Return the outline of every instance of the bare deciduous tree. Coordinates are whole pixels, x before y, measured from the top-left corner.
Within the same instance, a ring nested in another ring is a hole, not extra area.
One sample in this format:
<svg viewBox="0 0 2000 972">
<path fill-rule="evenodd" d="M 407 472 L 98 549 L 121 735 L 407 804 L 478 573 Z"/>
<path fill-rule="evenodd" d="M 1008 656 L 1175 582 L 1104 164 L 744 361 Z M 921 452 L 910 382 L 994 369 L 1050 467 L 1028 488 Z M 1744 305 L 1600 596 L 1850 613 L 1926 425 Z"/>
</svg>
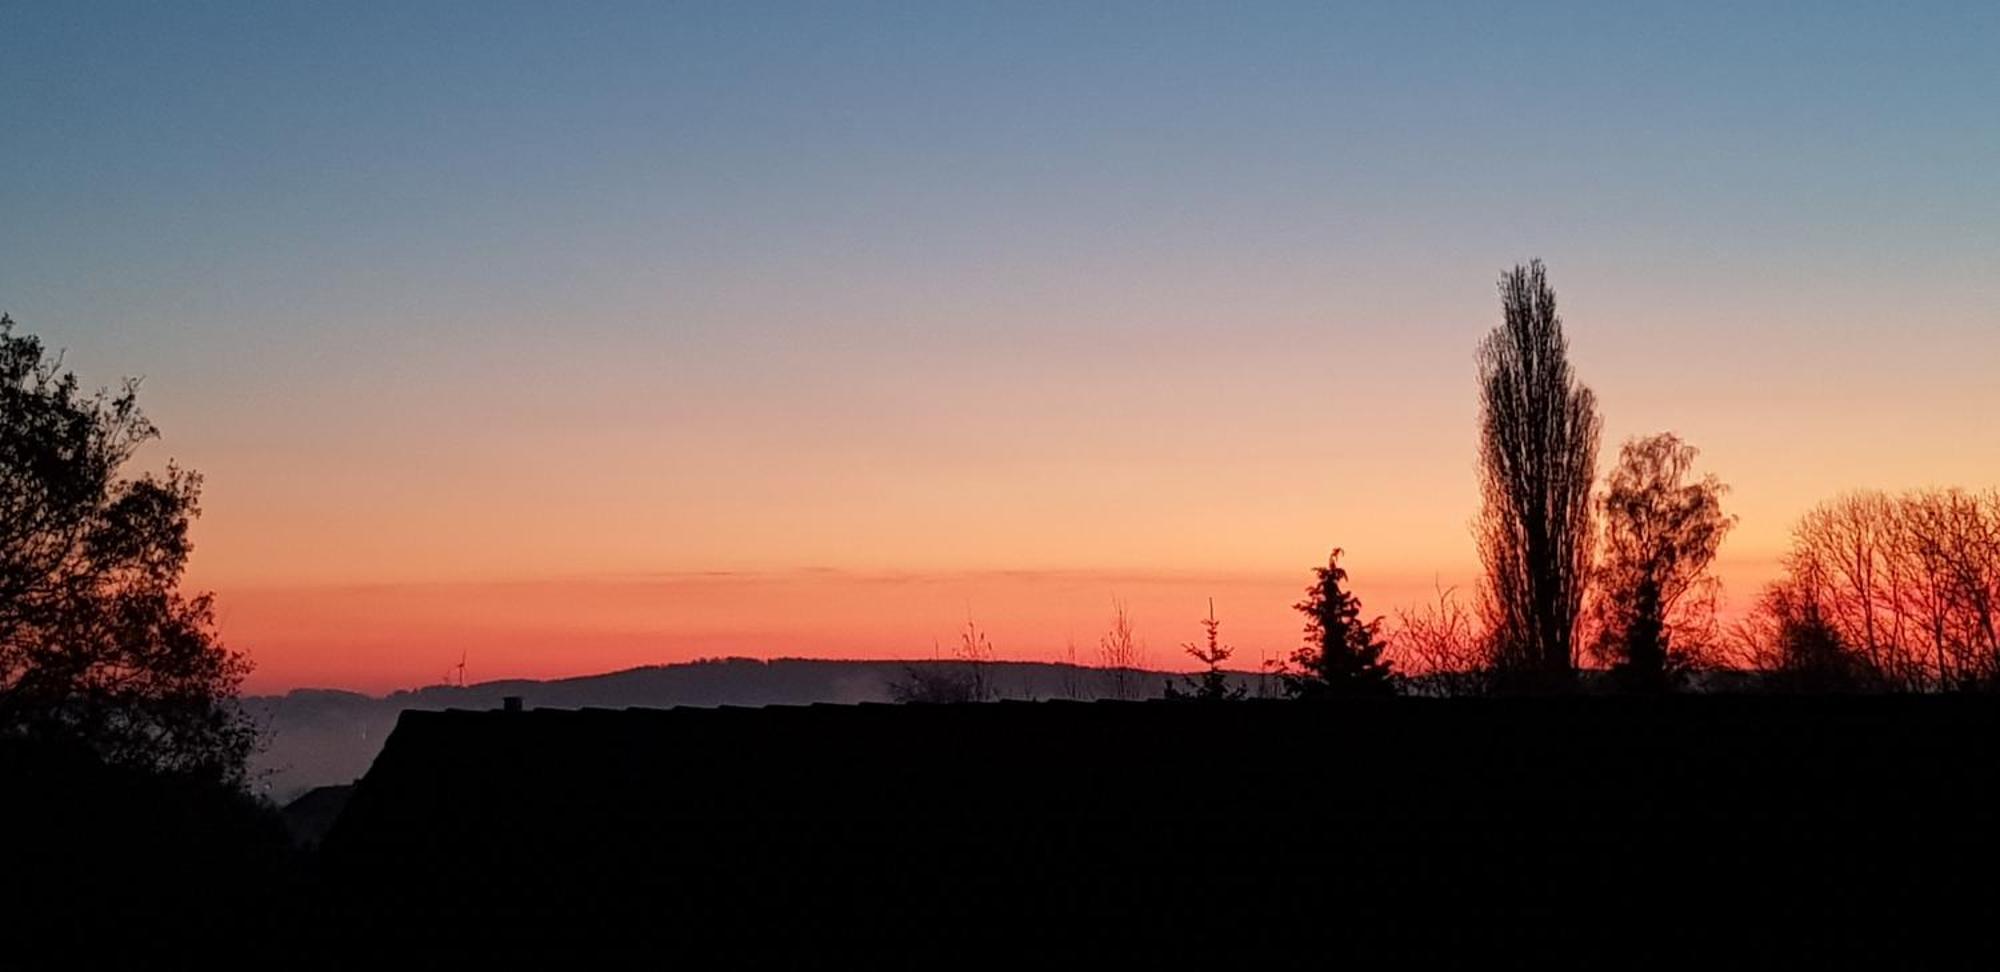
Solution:
<svg viewBox="0 0 2000 972">
<path fill-rule="evenodd" d="M 1143 662 L 1143 647 L 1136 637 L 1129 610 L 1123 601 L 1113 598 L 1114 616 L 1111 629 L 1100 639 L 1099 654 L 1102 667 L 1108 670 L 1112 679 L 1113 697 L 1120 699 L 1134 699 L 1138 670 Z"/>
<path fill-rule="evenodd" d="M 1486 576 L 1481 608 L 1492 636 L 1495 666 L 1514 683 L 1557 688 L 1574 677 L 1576 633 L 1590 575 L 1593 513 L 1591 499 L 1600 427 L 1594 394 L 1577 380 L 1568 361 L 1568 345 L 1544 267 L 1538 259 L 1504 274 L 1500 282 L 1504 321 L 1481 344 L 1477 355 L 1481 395 L 1480 477 L 1484 506 L 1475 528 Z"/>
<path fill-rule="evenodd" d="M 1845 643 L 1861 653 L 1868 668 L 1894 681 L 1901 681 L 1894 645 L 1898 623 L 1892 605 L 1901 599 L 1900 558 L 1895 556 L 1897 518 L 1894 501 L 1882 493 L 1854 493 L 1826 503 L 1806 513 L 1794 527 L 1792 548 L 1787 557 L 1787 567 L 1801 598 L 1824 608 L 1826 619 L 1840 632 Z"/>
<path fill-rule="evenodd" d="M 1772 587 L 1739 633 L 1750 662 L 1766 665 L 1782 661 L 1783 630 L 1824 627 L 1824 644 L 1837 646 L 1846 657 L 1843 668 L 1880 687 L 1908 691 L 1993 690 L 2000 682 L 2000 492 L 1975 493 L 1946 489 L 1914 491 L 1895 496 L 1867 491 L 1840 497 L 1808 512 L 1794 528 L 1785 579 Z"/>
<path fill-rule="evenodd" d="M 1898 611 L 1909 618 L 1906 651 L 1929 656 L 1924 663 L 1939 687 L 1992 689 L 2000 685 L 2000 602 L 2000 491 L 1974 495 L 1957 490 L 1930 490 L 1904 496 L 1899 505 L 1900 556 L 1912 577 Z"/>
<path fill-rule="evenodd" d="M 1692 468 L 1699 451 L 1669 432 L 1627 441 L 1599 499 L 1604 528 L 1592 603 L 1593 655 L 1612 668 L 1624 687 L 1645 692 L 1666 689 L 1710 654 L 1716 641 L 1716 610 L 1720 587 L 1709 570 L 1722 540 L 1737 521 L 1722 512 L 1720 500 L 1727 489 L 1713 474 L 1693 481 Z"/>
<path fill-rule="evenodd" d="M 1737 647 L 1745 666 L 1762 673 L 1772 687 L 1787 691 L 1834 692 L 1872 688 L 1883 684 L 1877 672 L 1871 669 L 1865 657 L 1846 642 L 1829 618 L 1826 607 L 1826 585 L 1823 577 L 1813 576 L 1809 569 L 1769 586 L 1737 630 Z"/>
</svg>

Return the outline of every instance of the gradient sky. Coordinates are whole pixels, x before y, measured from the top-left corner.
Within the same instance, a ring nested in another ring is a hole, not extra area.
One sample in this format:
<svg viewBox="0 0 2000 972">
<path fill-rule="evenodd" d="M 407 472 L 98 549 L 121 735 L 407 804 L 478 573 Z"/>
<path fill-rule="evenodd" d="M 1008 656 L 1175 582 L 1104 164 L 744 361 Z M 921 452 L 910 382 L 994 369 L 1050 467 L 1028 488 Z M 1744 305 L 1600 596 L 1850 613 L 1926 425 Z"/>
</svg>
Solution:
<svg viewBox="0 0 2000 972">
<path fill-rule="evenodd" d="M 1743 523 L 1724 551 L 1724 577 L 1739 600 L 1768 575 L 1795 515 L 1847 488 L 2000 482 L 2000 5 L 1212 4 L 71 4 L 0 7 L 0 304 L 96 384 L 145 375 L 143 402 L 167 434 L 145 459 L 177 458 L 209 479 L 190 582 L 219 592 L 224 637 L 257 661 L 256 691 L 310 684 L 378 689 L 435 681 L 466 652 L 471 678 L 568 674 L 714 654 L 928 656 L 971 612 L 1005 658 L 1090 657 L 1116 596 L 1130 601 L 1155 663 L 1173 664 L 1211 596 L 1248 662 L 1290 650 L 1306 571 L 1338 543 L 1374 612 L 1474 578 L 1474 344 L 1499 318 L 1494 278 L 1516 260 L 1548 260 L 1581 372 L 1605 410 L 1607 461 L 1624 436 L 1672 428 L 1702 448 Z"/>
</svg>

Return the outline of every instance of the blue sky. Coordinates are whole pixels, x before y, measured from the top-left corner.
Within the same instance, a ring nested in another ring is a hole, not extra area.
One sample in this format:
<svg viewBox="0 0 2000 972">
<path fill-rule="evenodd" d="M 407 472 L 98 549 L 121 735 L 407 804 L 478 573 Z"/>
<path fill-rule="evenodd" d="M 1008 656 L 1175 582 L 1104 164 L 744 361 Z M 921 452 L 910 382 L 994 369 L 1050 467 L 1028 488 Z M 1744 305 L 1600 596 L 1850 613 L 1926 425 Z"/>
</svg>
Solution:
<svg viewBox="0 0 2000 972">
<path fill-rule="evenodd" d="M 1546 257 L 1611 435 L 1682 430 L 1736 488 L 1744 556 L 1772 556 L 1792 515 L 1829 491 L 2000 480 L 2000 381 L 2000 4 L 1971 4 L 281 4 L 37 4 L 0 9 L 0 304 L 97 382 L 140 373 L 170 454 L 210 475 L 198 571 L 218 585 L 751 568 L 1289 568 L 1318 561 L 1332 536 L 1413 576 L 1470 560 L 1471 346 L 1495 318 L 1493 278 L 1518 259 Z M 1188 521 L 1207 524 L 1210 538 L 1169 542 Z"/>
</svg>

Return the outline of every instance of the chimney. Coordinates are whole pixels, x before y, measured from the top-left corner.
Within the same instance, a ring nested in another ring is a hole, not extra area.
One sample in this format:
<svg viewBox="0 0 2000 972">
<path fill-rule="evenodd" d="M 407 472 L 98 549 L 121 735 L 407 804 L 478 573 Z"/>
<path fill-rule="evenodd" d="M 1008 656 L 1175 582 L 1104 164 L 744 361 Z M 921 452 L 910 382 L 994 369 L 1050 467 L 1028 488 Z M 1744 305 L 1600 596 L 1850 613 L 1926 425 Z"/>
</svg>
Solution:
<svg viewBox="0 0 2000 972">
<path fill-rule="evenodd" d="M 502 699 L 502 704 L 503 711 L 513 713 L 519 712 L 523 711 L 523 699 L 519 696 L 507 696 Z"/>
</svg>

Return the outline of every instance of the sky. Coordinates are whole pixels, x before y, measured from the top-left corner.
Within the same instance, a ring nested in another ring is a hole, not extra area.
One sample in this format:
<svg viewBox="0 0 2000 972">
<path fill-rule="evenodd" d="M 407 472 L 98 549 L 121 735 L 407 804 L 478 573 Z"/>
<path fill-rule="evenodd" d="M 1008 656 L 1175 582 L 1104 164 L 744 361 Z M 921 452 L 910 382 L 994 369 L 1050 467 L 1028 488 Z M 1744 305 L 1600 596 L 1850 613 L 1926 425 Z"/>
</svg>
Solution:
<svg viewBox="0 0 2000 972">
<path fill-rule="evenodd" d="M 2000 484 L 2000 6 L 1968 4 L 665 4 L 71 4 L 0 5 L 0 305 L 95 385 L 143 375 L 142 402 L 164 433 L 142 461 L 179 461 L 207 478 L 189 584 L 216 592 L 222 637 L 255 661 L 253 692 L 312 685 L 377 690 L 436 682 L 463 659 L 470 679 L 577 674 L 714 655 L 932 657 L 972 618 L 1004 659 L 1093 658 L 1116 598 L 1129 606 L 1153 664 L 1180 668 L 1210 598 L 1245 662 L 1287 654 L 1299 641 L 1292 603 L 1335 545 L 1372 614 L 1476 582 L 1474 345 L 1498 320 L 1497 275 L 1531 256 L 1547 260 L 1579 369 L 1604 410 L 1606 463 L 1625 437 L 1671 429 L 1701 448 L 1741 521 L 1719 564 L 1733 602 L 1773 575 L 1792 519 L 1848 489 Z"/>
</svg>

